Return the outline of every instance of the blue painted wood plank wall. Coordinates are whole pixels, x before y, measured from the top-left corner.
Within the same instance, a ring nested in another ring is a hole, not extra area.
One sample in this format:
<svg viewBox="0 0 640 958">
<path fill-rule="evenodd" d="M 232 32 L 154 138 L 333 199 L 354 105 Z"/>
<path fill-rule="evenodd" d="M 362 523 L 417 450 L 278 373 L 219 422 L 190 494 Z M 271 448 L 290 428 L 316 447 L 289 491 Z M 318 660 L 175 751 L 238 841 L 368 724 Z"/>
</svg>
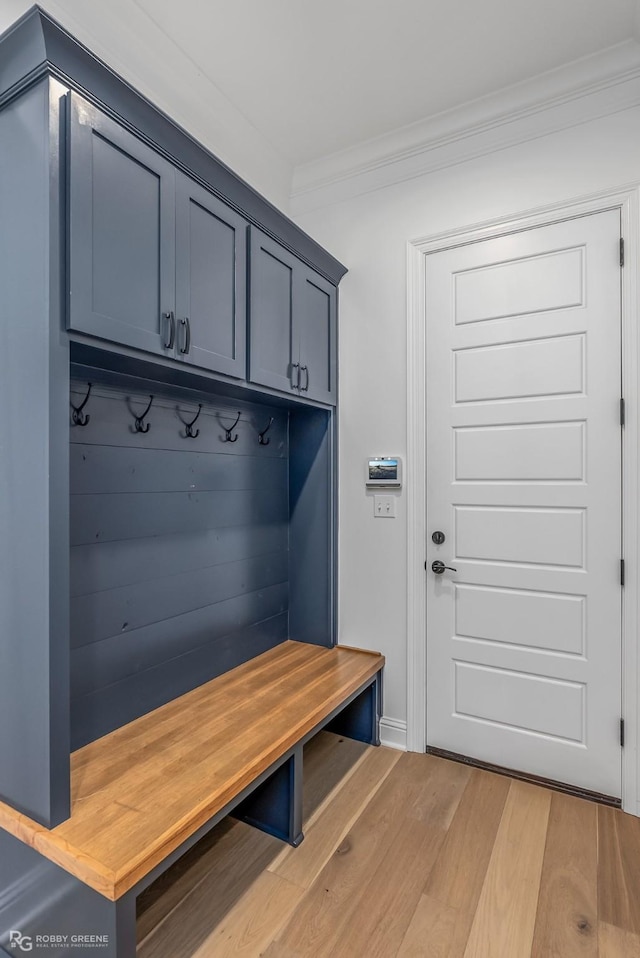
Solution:
<svg viewBox="0 0 640 958">
<path fill-rule="evenodd" d="M 287 639 L 289 626 L 289 413 L 285 410 L 239 402 L 215 401 L 202 407 L 196 439 L 185 438 L 185 425 L 197 411 L 195 404 L 157 397 L 146 420 L 152 425 L 148 433 L 135 433 L 133 416 L 143 411 L 150 396 L 102 386 L 94 388 L 86 411 L 91 417 L 87 427 L 70 427 L 71 728 L 74 750 Z M 225 431 L 241 411 L 236 443 L 224 442 Z M 86 391 L 86 383 L 72 383 L 72 400 L 77 406 Z M 273 415 L 268 445 L 260 445 L 257 437 Z"/>
</svg>

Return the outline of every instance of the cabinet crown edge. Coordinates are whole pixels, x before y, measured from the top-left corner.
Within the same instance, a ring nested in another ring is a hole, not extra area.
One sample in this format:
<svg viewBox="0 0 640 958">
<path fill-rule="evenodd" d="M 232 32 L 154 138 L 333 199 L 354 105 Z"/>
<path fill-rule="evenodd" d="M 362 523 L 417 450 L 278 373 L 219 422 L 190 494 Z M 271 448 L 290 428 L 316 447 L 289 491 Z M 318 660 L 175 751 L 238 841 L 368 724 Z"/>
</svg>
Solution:
<svg viewBox="0 0 640 958">
<path fill-rule="evenodd" d="M 31 85 L 49 75 L 83 95 L 209 189 L 227 204 L 280 243 L 336 286 L 348 269 L 174 121 L 117 74 L 40 7 L 35 5 L 0 36 L 0 108 Z"/>
</svg>

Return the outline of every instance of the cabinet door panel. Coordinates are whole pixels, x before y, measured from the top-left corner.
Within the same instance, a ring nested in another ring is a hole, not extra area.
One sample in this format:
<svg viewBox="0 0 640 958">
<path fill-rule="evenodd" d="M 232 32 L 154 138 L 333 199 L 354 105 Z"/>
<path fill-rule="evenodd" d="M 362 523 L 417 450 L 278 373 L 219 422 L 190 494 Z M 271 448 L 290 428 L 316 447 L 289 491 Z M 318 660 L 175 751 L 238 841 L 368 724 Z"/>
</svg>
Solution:
<svg viewBox="0 0 640 958">
<path fill-rule="evenodd" d="M 177 174 L 176 246 L 176 313 L 178 321 L 188 317 L 191 330 L 190 350 L 182 356 L 189 363 L 243 379 L 246 371 L 246 221 L 203 188 L 182 174 Z M 178 347 L 178 355 L 187 346 L 182 335 Z"/>
<path fill-rule="evenodd" d="M 295 317 L 300 333 L 301 394 L 306 397 L 325 402 L 336 403 L 336 325 L 336 307 L 337 291 L 333 286 L 308 268 L 301 266 L 297 288 L 298 295 L 295 301 Z"/>
<path fill-rule="evenodd" d="M 156 353 L 164 353 L 165 330 L 162 313 L 173 309 L 175 272 L 175 174 L 170 164 L 128 132 L 75 94 L 70 94 L 69 157 L 69 265 L 70 295 L 68 319 L 69 328 Z"/>
<path fill-rule="evenodd" d="M 250 276 L 250 367 L 249 378 L 253 382 L 288 392 L 293 391 L 297 379 L 291 364 L 298 362 L 299 343 L 293 317 L 293 301 L 295 273 L 300 264 L 297 259 L 256 229 L 251 228 Z"/>
</svg>

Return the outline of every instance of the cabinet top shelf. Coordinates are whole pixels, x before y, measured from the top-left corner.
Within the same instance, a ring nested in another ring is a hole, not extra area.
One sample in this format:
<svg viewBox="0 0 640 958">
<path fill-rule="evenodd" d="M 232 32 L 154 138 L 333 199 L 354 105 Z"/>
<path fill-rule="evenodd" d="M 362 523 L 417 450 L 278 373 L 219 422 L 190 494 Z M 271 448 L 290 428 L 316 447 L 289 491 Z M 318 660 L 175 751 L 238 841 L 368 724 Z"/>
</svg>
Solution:
<svg viewBox="0 0 640 958">
<path fill-rule="evenodd" d="M 337 286 L 347 269 L 343 265 L 184 130 L 116 74 L 38 6 L 34 6 L 0 37 L 0 107 L 32 85 L 47 76 L 51 76 L 78 91 L 153 147 L 197 179 L 252 223 L 259 227 Z"/>
</svg>

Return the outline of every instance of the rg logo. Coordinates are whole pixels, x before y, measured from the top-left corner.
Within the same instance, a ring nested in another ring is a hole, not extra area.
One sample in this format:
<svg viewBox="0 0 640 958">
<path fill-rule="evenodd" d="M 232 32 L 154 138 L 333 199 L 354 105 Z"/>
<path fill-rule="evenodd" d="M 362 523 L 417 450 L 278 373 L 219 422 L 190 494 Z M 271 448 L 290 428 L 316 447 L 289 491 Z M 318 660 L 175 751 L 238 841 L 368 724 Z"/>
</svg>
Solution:
<svg viewBox="0 0 640 958">
<path fill-rule="evenodd" d="M 22 935 L 20 931 L 10 930 L 9 937 L 10 947 L 14 949 L 18 947 L 25 952 L 30 952 L 33 948 L 33 941 L 31 937 Z"/>
</svg>

